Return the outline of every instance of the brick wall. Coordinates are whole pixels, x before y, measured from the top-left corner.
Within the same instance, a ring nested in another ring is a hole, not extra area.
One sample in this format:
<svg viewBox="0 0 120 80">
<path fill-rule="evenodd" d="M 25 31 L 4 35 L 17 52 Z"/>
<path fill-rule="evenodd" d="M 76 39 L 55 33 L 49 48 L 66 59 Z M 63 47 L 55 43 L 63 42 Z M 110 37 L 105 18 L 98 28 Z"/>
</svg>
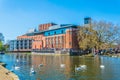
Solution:
<svg viewBox="0 0 120 80">
<path fill-rule="evenodd" d="M 48 30 L 49 27 L 57 24 L 52 23 L 48 23 L 46 24 L 40 24 L 38 30 L 41 31 Z"/>
</svg>

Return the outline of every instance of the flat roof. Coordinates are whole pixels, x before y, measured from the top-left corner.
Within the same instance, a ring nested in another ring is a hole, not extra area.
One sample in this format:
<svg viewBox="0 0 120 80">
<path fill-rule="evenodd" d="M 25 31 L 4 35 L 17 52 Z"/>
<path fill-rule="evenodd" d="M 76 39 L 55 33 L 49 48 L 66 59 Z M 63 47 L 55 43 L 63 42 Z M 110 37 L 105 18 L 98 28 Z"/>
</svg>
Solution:
<svg viewBox="0 0 120 80">
<path fill-rule="evenodd" d="M 25 35 L 29 36 L 33 36 L 39 34 L 49 31 L 60 29 L 65 28 L 72 28 L 70 27 L 75 28 L 79 27 L 77 25 L 69 24 L 62 24 L 60 25 L 56 25 L 50 26 L 48 30 L 38 31 L 30 33 L 26 33 Z"/>
</svg>

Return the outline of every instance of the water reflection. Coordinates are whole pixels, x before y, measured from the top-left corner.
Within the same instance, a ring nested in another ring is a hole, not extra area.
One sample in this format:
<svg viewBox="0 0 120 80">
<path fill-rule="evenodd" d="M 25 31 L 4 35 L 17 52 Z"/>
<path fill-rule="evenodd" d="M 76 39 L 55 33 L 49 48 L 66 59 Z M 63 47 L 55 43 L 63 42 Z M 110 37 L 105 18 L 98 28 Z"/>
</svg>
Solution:
<svg viewBox="0 0 120 80">
<path fill-rule="evenodd" d="M 12 69 L 11 68 L 14 64 L 20 67 L 20 69 L 18 70 L 14 70 L 14 71 L 20 78 L 20 80 L 120 80 L 119 76 L 120 72 L 120 68 L 119 70 L 120 64 L 120 58 L 102 57 L 97 56 L 93 57 L 84 57 L 74 56 L 70 56 L 46 55 L 33 55 L 23 54 L 17 53 L 19 54 L 9 54 L 1 56 L 0 57 L 0 61 L 2 61 L 8 64 L 7 67 L 8 69 Z M 80 65 L 84 65 L 87 67 L 85 68 L 86 69 L 80 68 L 84 70 L 75 71 L 75 66 L 80 67 Z M 30 72 L 32 67 L 35 72 L 34 74 Z M 99 67 L 102 66 L 101 65 L 105 67 L 103 68 Z"/>
<path fill-rule="evenodd" d="M 70 61 L 70 57 L 68 56 L 50 56 L 40 55 L 42 56 L 37 55 L 33 55 L 32 58 L 32 66 L 33 64 L 36 68 L 36 70 L 38 66 L 40 69 L 41 70 L 37 70 L 39 75 L 41 75 L 37 77 L 40 77 L 44 80 L 58 80 L 56 79 L 65 80 L 65 79 L 68 80 L 65 78 L 68 78 L 64 75 L 66 75 L 70 76 L 67 74 L 71 73 L 71 70 L 70 65 L 71 65 Z M 39 67 L 40 64 L 43 64 L 43 67 Z M 61 66 L 62 64 L 62 68 Z"/>
</svg>

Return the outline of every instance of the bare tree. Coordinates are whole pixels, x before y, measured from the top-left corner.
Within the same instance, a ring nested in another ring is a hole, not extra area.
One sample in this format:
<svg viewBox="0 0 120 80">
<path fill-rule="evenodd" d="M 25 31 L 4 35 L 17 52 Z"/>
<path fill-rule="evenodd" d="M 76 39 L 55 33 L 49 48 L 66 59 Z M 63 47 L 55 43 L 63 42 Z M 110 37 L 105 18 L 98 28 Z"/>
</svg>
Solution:
<svg viewBox="0 0 120 80">
<path fill-rule="evenodd" d="M 100 21 L 97 22 L 96 20 L 95 22 L 93 22 L 92 26 L 94 30 L 98 31 L 97 32 L 98 40 L 98 44 L 100 49 L 103 48 L 108 48 L 113 46 L 113 44 L 117 42 L 120 38 L 119 35 L 120 31 L 119 27 L 120 29 L 119 25 L 116 25 L 110 22 Z"/>
<path fill-rule="evenodd" d="M 120 40 L 119 34 L 120 32 L 119 26 L 112 23 L 103 21 L 99 21 L 99 22 L 96 21 L 94 22 L 91 24 L 89 24 L 91 25 L 86 27 L 84 26 L 79 28 L 78 33 L 78 38 L 79 48 L 84 50 L 89 49 L 105 49 L 113 47 L 113 44 L 117 42 L 119 40 Z"/>
</svg>

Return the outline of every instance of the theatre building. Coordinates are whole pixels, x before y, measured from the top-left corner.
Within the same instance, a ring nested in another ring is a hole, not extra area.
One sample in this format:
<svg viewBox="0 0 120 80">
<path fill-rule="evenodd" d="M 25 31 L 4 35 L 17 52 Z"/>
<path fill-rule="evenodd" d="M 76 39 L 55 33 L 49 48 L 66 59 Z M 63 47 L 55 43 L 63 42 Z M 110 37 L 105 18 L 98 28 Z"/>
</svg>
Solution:
<svg viewBox="0 0 120 80">
<path fill-rule="evenodd" d="M 26 34 L 19 36 L 18 36 L 16 40 L 11 40 L 9 44 L 10 44 L 10 51 L 27 51 L 46 49 L 69 49 L 73 48 L 71 49 L 76 49 L 78 48 L 77 35 L 77 31 L 78 27 L 77 25 L 67 24 L 63 24 L 59 25 L 52 23 L 49 23 L 45 24 L 40 24 L 38 28 L 38 31 L 37 31 L 34 29 L 29 30 Z"/>
</svg>

